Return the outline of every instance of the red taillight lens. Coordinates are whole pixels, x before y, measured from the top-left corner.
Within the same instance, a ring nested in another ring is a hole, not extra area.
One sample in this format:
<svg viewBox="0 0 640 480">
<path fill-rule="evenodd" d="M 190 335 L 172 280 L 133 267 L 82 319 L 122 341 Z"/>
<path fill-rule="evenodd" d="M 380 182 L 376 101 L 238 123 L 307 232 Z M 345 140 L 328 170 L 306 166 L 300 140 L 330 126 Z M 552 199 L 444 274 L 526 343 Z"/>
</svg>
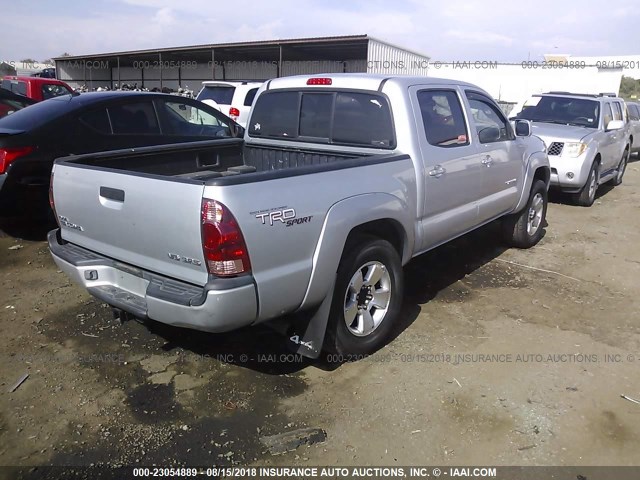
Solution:
<svg viewBox="0 0 640 480">
<path fill-rule="evenodd" d="M 234 107 L 231 107 L 229 110 L 229 116 L 235 121 L 239 118 L 240 114 L 240 110 Z"/>
<path fill-rule="evenodd" d="M 309 78 L 307 81 L 307 85 L 332 85 L 332 79 L 330 78 L 322 77 L 320 78 Z"/>
<path fill-rule="evenodd" d="M 35 150 L 35 148 L 31 146 L 25 146 L 27 147 L 0 148 L 0 174 L 6 173 L 6 171 L 10 164 L 18 158 L 27 155 Z"/>
<path fill-rule="evenodd" d="M 49 193 L 48 191 L 49 197 L 49 202 L 51 209 L 53 212 L 56 222 L 59 226 L 58 219 L 58 217 L 55 209 L 55 205 L 53 193 L 53 186 L 54 174 L 53 171 L 50 178 Z"/>
<path fill-rule="evenodd" d="M 208 199 L 203 199 L 202 206 L 202 223 L 201 227 L 203 250 L 209 273 L 219 276 L 233 276 L 249 272 L 251 268 L 247 248 L 241 231 L 235 219 L 229 210 L 219 202 Z"/>
</svg>

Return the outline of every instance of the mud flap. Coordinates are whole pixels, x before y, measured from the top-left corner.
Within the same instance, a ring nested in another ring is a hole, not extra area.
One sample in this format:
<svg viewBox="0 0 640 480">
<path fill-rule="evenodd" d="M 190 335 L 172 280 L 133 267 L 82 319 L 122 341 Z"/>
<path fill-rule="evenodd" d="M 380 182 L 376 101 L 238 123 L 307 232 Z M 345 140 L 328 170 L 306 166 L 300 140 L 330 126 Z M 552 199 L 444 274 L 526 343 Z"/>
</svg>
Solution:
<svg viewBox="0 0 640 480">
<path fill-rule="evenodd" d="M 293 352 L 302 356 L 313 359 L 318 358 L 321 354 L 329 318 L 335 284 L 335 278 L 323 302 L 315 309 L 302 313 L 294 315 L 288 318 L 285 325 L 277 325 L 278 322 L 270 322 L 272 327 L 286 335 L 286 340 L 287 348 Z"/>
</svg>

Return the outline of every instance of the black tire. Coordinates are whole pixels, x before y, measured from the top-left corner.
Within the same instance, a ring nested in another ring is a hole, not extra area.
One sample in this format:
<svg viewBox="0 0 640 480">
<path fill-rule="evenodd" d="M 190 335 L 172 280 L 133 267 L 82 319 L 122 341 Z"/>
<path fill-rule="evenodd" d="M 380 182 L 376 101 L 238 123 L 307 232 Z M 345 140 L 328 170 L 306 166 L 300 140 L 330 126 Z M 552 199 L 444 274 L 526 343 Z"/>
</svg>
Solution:
<svg viewBox="0 0 640 480">
<path fill-rule="evenodd" d="M 573 195 L 573 200 L 576 205 L 587 207 L 593 206 L 598 186 L 598 173 L 599 166 L 598 162 L 594 162 L 591 168 L 586 182 L 581 191 Z M 590 187 L 595 180 L 595 189 Z"/>
<path fill-rule="evenodd" d="M 388 241 L 372 236 L 359 236 L 348 243 L 341 259 L 337 274 L 325 344 L 325 350 L 342 355 L 346 359 L 356 356 L 370 354 L 383 346 L 388 339 L 401 309 L 403 297 L 403 271 L 399 254 Z M 370 271 L 379 265 L 384 267 L 381 279 L 373 284 L 373 299 L 366 295 L 367 289 L 366 280 L 358 293 L 352 287 L 352 281 L 359 270 L 365 280 Z M 359 323 L 364 325 L 365 310 L 371 314 L 372 320 L 375 316 L 379 321 L 372 331 L 358 335 L 354 331 Z M 345 307 L 354 301 L 364 310 L 357 309 L 351 326 L 347 325 Z M 385 312 L 375 306 L 376 301 L 381 303 L 386 290 L 390 291 L 387 308 Z M 380 295 L 375 299 L 376 289 Z"/>
<path fill-rule="evenodd" d="M 512 246 L 519 248 L 529 248 L 537 244 L 544 234 L 544 229 L 548 200 L 548 194 L 546 184 L 541 180 L 535 180 L 532 186 L 527 204 L 521 211 L 509 216 L 502 221 L 503 235 L 507 243 Z"/>
<path fill-rule="evenodd" d="M 613 179 L 610 180 L 609 183 L 614 186 L 619 186 L 623 181 L 623 177 L 626 169 L 630 154 L 629 153 L 629 148 L 627 147 L 624 152 L 621 160 L 619 164 L 617 169 L 616 174 Z"/>
</svg>

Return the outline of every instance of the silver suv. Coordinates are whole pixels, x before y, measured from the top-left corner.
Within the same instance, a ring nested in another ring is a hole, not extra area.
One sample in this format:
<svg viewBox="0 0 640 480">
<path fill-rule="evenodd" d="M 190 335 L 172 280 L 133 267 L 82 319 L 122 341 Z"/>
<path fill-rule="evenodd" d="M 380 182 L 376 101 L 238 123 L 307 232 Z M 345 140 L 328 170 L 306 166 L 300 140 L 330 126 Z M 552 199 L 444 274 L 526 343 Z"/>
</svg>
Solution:
<svg viewBox="0 0 640 480">
<path fill-rule="evenodd" d="M 251 106 L 259 88 L 264 83 L 261 81 L 204 81 L 202 90 L 197 94 L 197 99 L 216 108 L 226 115 L 227 115 L 245 128 Z"/>
<path fill-rule="evenodd" d="M 533 133 L 544 140 L 547 147 L 551 170 L 551 187 L 572 194 L 576 204 L 583 206 L 592 206 L 598 186 L 606 182 L 616 185 L 621 184 L 630 153 L 630 128 L 624 101 L 620 98 L 603 94 L 598 95 L 575 94 L 564 92 L 551 92 L 546 94 L 535 95 L 525 101 L 521 110 L 515 118 L 530 120 L 533 124 Z"/>
</svg>

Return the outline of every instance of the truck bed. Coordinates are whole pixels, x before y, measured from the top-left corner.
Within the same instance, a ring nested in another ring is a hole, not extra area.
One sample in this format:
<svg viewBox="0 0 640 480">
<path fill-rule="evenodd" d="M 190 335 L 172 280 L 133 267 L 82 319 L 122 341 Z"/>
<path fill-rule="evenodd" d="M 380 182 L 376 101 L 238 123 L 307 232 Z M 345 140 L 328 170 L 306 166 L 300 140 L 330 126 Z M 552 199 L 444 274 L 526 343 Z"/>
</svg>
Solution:
<svg viewBox="0 0 640 480">
<path fill-rule="evenodd" d="M 345 153 L 335 153 L 310 149 L 297 149 L 246 145 L 241 139 L 230 139 L 161 146 L 148 147 L 91 154 L 62 159 L 58 162 L 67 162 L 79 166 L 138 173 L 150 175 L 170 176 L 201 181 L 242 174 L 274 171 L 302 167 L 323 165 L 365 156 L 361 154 Z"/>
</svg>

